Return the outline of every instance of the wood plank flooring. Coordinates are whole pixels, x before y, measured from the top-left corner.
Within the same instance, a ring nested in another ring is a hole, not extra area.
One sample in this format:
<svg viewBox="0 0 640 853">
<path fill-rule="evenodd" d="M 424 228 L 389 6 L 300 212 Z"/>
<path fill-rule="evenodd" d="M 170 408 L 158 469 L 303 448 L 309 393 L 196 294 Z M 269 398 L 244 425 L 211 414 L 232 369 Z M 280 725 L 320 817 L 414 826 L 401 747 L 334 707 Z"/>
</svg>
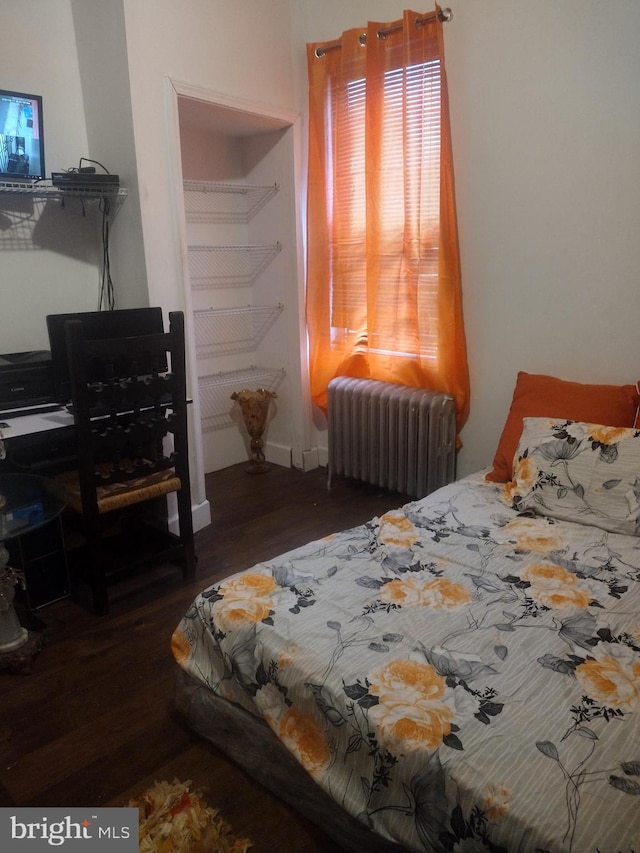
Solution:
<svg viewBox="0 0 640 853">
<path fill-rule="evenodd" d="M 349 528 L 406 501 L 407 497 L 350 481 L 339 481 L 328 491 L 324 469 L 305 473 L 275 466 L 265 475 L 251 476 L 241 464 L 206 476 L 207 494 L 212 506 L 213 524 L 197 534 L 198 571 L 195 582 L 184 583 L 175 567 L 161 568 L 113 589 L 110 613 L 98 619 L 68 599 L 38 610 L 44 646 L 27 675 L 0 671 L 0 806 L 90 806 L 123 805 L 158 779 L 192 781 L 231 824 L 235 833 L 253 839 L 252 853 L 329 853 L 337 848 L 319 830 L 271 795 L 212 747 L 184 728 L 171 712 L 177 666 L 170 653 L 170 635 L 198 591 L 222 577 L 337 530 Z"/>
</svg>

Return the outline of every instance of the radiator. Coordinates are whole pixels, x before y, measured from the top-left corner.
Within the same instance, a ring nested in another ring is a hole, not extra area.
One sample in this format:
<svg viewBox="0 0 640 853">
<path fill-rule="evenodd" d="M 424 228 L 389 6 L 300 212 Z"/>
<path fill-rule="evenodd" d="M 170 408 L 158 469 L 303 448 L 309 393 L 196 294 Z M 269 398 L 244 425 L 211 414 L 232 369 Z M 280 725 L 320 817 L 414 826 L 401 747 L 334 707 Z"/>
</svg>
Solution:
<svg viewBox="0 0 640 853">
<path fill-rule="evenodd" d="M 372 380 L 336 377 L 328 385 L 328 480 L 330 488 L 336 476 L 356 479 L 417 498 L 422 497 L 455 479 L 455 445 L 456 429 L 454 397 L 444 393 Z"/>
</svg>

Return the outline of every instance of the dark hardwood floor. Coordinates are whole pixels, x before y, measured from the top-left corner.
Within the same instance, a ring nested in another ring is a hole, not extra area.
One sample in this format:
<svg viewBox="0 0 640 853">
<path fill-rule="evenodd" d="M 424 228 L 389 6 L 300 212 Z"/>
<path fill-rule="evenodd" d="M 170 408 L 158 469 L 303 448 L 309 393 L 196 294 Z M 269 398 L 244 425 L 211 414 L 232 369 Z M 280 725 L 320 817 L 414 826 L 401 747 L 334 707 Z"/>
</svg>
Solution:
<svg viewBox="0 0 640 853">
<path fill-rule="evenodd" d="M 0 806 L 125 806 L 130 798 L 141 793 L 157 779 L 192 781 L 231 823 L 235 833 L 253 840 L 252 853 L 283 851 L 290 853 L 329 853 L 337 848 L 321 831 L 276 799 L 208 744 L 184 728 L 172 713 L 172 699 L 177 667 L 170 653 L 170 635 L 197 592 L 220 578 L 336 530 L 349 528 L 406 501 L 406 497 L 350 481 L 338 481 L 329 492 L 323 468 L 308 473 L 276 467 L 263 476 L 250 476 L 241 464 L 207 476 L 207 494 L 212 506 L 212 525 L 197 534 L 198 571 L 196 581 L 184 584 L 176 567 L 164 567 L 113 588 L 109 615 L 97 618 L 68 599 L 38 610 L 44 646 L 27 674 L 0 673 Z"/>
</svg>

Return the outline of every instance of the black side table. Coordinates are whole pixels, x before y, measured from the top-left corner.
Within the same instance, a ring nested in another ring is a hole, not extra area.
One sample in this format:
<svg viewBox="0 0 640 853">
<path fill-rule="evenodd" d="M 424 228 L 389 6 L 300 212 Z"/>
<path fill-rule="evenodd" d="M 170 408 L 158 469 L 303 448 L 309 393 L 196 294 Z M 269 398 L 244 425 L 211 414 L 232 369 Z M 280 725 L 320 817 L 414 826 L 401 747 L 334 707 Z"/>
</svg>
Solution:
<svg viewBox="0 0 640 853">
<path fill-rule="evenodd" d="M 0 668 L 18 672 L 29 672 L 33 656 L 41 649 L 41 641 L 21 625 L 13 605 L 16 584 L 25 582 L 20 572 L 8 566 L 9 556 L 5 543 L 54 520 L 64 509 L 66 502 L 64 490 L 55 480 L 37 475 L 16 473 L 12 474 L 0 474 Z"/>
</svg>

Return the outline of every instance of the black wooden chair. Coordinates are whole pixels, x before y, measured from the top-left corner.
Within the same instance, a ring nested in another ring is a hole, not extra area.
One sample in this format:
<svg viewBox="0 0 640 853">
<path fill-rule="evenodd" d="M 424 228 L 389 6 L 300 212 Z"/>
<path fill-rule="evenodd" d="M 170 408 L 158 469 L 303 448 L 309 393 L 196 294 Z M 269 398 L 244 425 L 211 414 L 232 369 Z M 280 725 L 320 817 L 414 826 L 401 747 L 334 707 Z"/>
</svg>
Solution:
<svg viewBox="0 0 640 853">
<path fill-rule="evenodd" d="M 185 363 L 184 318 L 182 312 L 171 312 L 169 333 L 104 340 L 86 340 L 79 319 L 66 322 L 72 402 L 78 446 L 78 470 L 64 472 L 57 476 L 66 488 L 69 508 L 80 520 L 81 547 L 68 549 L 72 579 L 82 579 L 90 589 L 94 613 L 105 614 L 109 607 L 108 585 L 144 565 L 179 562 L 185 579 L 195 576 L 195 557 L 190 490 Z M 176 493 L 179 533 L 170 533 L 164 497 L 170 493 Z"/>
</svg>

